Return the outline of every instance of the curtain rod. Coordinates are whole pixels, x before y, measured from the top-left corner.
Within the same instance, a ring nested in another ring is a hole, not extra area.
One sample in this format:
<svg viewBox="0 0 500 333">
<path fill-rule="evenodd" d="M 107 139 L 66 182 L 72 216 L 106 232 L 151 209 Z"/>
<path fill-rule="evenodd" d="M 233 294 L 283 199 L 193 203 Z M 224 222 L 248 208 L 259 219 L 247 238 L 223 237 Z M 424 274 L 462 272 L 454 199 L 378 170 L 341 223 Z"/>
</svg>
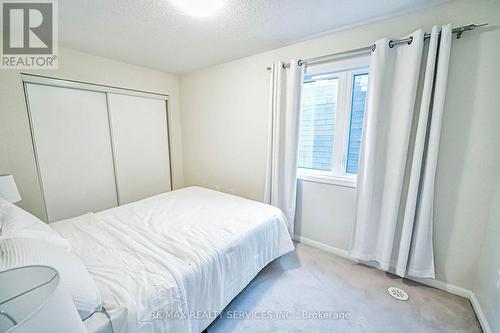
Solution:
<svg viewBox="0 0 500 333">
<path fill-rule="evenodd" d="M 341 58 L 350 55 L 359 55 L 373 52 L 377 46 L 373 43 L 372 45 L 360 48 L 350 50 L 327 55 L 302 60 L 298 60 L 298 65 L 300 66 L 304 64 L 314 64 L 323 62 L 337 58 Z M 452 29 L 452 33 L 457 34 L 456 38 L 459 39 L 465 31 L 470 31 L 476 28 L 481 27 L 488 25 L 488 23 L 483 23 L 481 24 L 474 24 L 466 25 L 458 27 Z M 409 44 L 413 41 L 413 37 L 408 37 L 408 38 L 397 40 L 390 40 L 389 45 L 392 49 L 392 47 L 403 44 Z M 424 35 L 424 40 L 430 38 L 431 34 L 426 32 Z M 283 66 L 284 69 L 290 67 L 290 63 L 284 63 Z M 267 67 L 267 70 L 271 70 L 271 67 Z"/>
</svg>

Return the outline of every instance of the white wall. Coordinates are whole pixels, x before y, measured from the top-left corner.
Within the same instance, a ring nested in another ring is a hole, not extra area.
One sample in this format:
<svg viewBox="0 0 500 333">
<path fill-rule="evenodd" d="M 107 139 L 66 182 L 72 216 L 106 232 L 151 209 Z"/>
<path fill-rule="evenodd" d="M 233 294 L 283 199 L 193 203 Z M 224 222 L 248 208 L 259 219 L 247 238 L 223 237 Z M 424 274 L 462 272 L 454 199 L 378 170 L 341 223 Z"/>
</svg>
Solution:
<svg viewBox="0 0 500 333">
<path fill-rule="evenodd" d="M 175 188 L 182 187 L 183 183 L 182 149 L 180 120 L 179 83 L 178 77 L 173 75 L 75 51 L 61 48 L 59 55 L 59 70 L 23 70 L 22 72 L 60 78 L 161 93 L 170 95 L 171 135 L 173 181 Z M 9 173 L 13 174 L 23 198 L 19 205 L 39 217 L 45 220 L 45 213 L 37 176 L 22 85 L 20 71 L 14 70 L 0 70 L 0 173 Z"/>
<path fill-rule="evenodd" d="M 493 332 L 500 332 L 500 197 L 500 131 L 497 127 L 500 123 L 500 109 L 498 103 L 498 97 L 492 98 L 488 90 L 478 90 L 478 98 L 487 101 L 488 105 L 476 111 L 485 116 L 471 125 L 476 129 L 476 133 L 487 132 L 489 140 L 481 142 L 474 141 L 470 148 L 475 152 L 476 161 L 472 163 L 482 180 L 474 185 L 477 187 L 476 194 L 482 192 L 483 187 L 492 191 L 480 196 L 478 200 L 484 201 L 484 211 L 479 217 L 486 216 L 488 222 L 485 232 L 484 239 L 480 242 L 481 250 L 477 272 L 473 290 L 481 306 L 485 316 Z M 489 58 L 491 64 L 497 63 L 493 66 L 480 68 L 478 70 L 490 85 L 490 89 L 500 92 L 500 71 L 498 64 L 498 55 L 483 52 L 480 56 Z M 478 220 L 471 211 L 469 221 L 474 227 Z M 500 43 L 497 42 L 496 52 L 500 52 Z"/>
<path fill-rule="evenodd" d="M 500 289 L 498 285 L 500 282 L 500 176 L 497 178 L 496 193 L 491 204 L 489 223 L 487 227 L 480 257 L 474 289 L 473 290 L 480 304 L 486 319 L 490 326 L 492 332 L 500 332 Z"/>
<path fill-rule="evenodd" d="M 268 73 L 266 69 L 273 61 L 307 58 L 365 46 L 384 36 L 400 37 L 421 27 L 430 32 L 431 25 L 451 22 L 455 26 L 473 23 L 489 22 L 493 26 L 500 24 L 500 3 L 496 1 L 479 1 L 463 0 L 448 3 L 393 19 L 339 32 L 191 73 L 181 77 L 182 122 L 185 184 L 190 185 L 201 185 L 259 200 L 263 200 L 266 159 L 268 108 Z M 500 43 L 500 30 L 493 27 L 462 35 L 462 39 L 453 41 L 449 80 L 436 185 L 435 218 L 435 255 L 438 279 L 469 289 L 474 285 L 476 269 L 495 185 L 491 180 L 494 173 L 498 174 L 500 151 L 498 133 L 500 96 L 498 87 Z M 354 218 L 355 189 L 306 182 L 302 181 L 299 186 L 296 228 L 299 235 L 341 249 L 347 249 Z"/>
</svg>

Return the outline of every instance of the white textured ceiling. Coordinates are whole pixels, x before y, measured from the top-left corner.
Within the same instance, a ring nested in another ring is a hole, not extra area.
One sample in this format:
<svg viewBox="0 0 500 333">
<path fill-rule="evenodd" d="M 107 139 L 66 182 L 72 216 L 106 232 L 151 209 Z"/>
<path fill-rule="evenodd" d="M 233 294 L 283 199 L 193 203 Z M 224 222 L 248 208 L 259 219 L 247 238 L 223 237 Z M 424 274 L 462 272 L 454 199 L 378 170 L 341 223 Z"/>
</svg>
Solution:
<svg viewBox="0 0 500 333">
<path fill-rule="evenodd" d="M 182 73 L 254 54 L 282 46 L 325 32 L 391 16 L 443 2 L 443 0 L 225 0 L 221 9 L 211 17 L 197 18 L 186 15 L 168 0 L 63 0 L 59 2 L 60 45 L 91 53 L 173 73 Z"/>
</svg>

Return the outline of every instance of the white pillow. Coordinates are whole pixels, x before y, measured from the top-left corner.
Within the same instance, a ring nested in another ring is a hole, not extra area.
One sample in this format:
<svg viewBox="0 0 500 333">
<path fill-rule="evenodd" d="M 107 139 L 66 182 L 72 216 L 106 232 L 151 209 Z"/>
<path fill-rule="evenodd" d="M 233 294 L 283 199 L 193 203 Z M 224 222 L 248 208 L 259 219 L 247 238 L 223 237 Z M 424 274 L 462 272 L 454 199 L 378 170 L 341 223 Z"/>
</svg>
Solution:
<svg viewBox="0 0 500 333">
<path fill-rule="evenodd" d="M 23 238 L 29 238 L 36 239 L 47 242 L 51 244 L 63 247 L 70 252 L 71 248 L 70 243 L 62 237 L 53 229 L 50 226 L 26 211 L 0 197 L 0 239 Z"/>
<path fill-rule="evenodd" d="M 89 273 L 80 258 L 74 254 L 66 251 L 60 247 L 51 245 L 43 241 L 25 238 L 17 238 L 0 240 L 0 271 L 13 268 L 31 265 L 43 265 L 55 268 L 59 273 L 61 280 L 71 295 L 82 320 L 85 320 L 101 307 L 101 297 L 94 280 Z"/>
</svg>

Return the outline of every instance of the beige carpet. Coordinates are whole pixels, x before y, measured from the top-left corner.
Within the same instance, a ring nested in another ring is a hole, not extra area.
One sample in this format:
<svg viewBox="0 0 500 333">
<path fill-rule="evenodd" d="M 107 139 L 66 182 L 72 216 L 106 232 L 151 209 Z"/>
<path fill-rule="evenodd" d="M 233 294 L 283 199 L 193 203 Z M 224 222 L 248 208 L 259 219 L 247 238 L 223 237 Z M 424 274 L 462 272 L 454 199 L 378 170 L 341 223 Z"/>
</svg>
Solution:
<svg viewBox="0 0 500 333">
<path fill-rule="evenodd" d="M 307 332 L 311 333 L 354 332 L 481 332 L 478 321 L 468 300 L 445 292 L 408 281 L 302 244 L 296 244 L 296 251 L 280 258 L 266 267 L 251 283 L 226 309 L 222 316 L 213 322 L 208 329 L 208 333 L 265 332 Z M 406 289 L 410 297 L 408 301 L 399 301 L 389 296 L 386 290 L 390 285 Z"/>
</svg>

